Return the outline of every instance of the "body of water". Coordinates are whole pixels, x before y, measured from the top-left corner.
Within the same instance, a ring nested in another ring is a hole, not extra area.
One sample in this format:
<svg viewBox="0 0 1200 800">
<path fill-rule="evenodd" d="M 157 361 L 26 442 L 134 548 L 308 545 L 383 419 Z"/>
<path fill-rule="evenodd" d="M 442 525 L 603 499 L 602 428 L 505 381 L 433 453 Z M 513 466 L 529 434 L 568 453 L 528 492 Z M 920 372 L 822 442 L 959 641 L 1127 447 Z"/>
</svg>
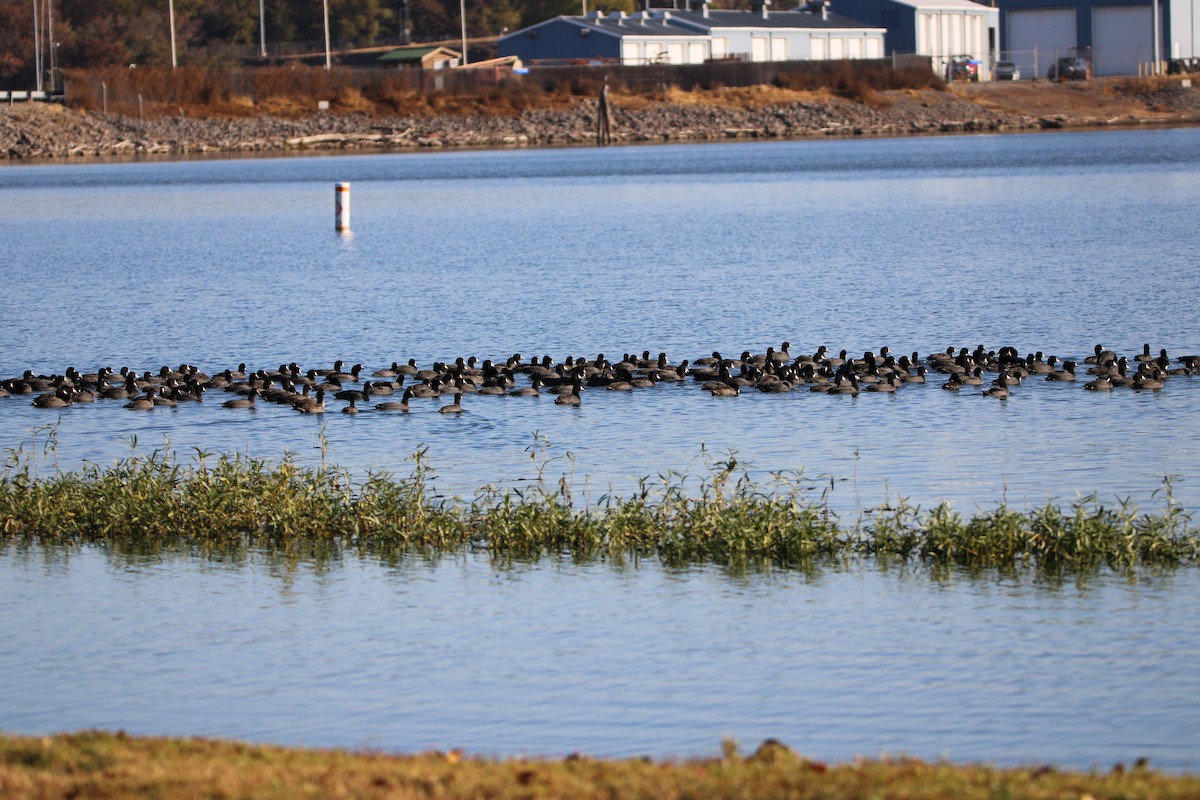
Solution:
<svg viewBox="0 0 1200 800">
<path fill-rule="evenodd" d="M 1105 769 L 1144 756 L 1160 769 L 1197 770 L 1200 723 L 1198 570 L 1130 579 L 1107 575 L 1080 582 L 956 575 L 933 578 L 923 569 L 880 570 L 873 564 L 816 572 L 731 576 L 711 567 L 667 572 L 651 562 L 627 567 L 542 562 L 499 569 L 482 556 L 384 565 L 350 559 L 320 571 L 260 562 L 229 564 L 170 558 L 133 560 L 88 549 L 69 556 L 10 552 L 0 558 L 5 646 L 0 652 L 2 729 L 31 734 L 96 727 L 142 734 L 200 735 L 296 745 L 410 751 L 459 747 L 487 755 L 687 756 L 716 754 L 726 736 L 749 748 L 771 736 L 812 757 L 829 759 L 905 754 L 924 758 Z"/>
<path fill-rule="evenodd" d="M 1099 343 L 1132 357 L 1146 343 L 1175 355 L 1200 352 L 1199 272 L 1200 129 L 1031 135 L 5 167 L 1 169 L 0 376 L 193 362 L 206 370 L 363 362 L 369 371 L 395 361 L 587 356 L 666 351 L 672 361 L 777 347 L 904 353 L 1007 345 L 1081 361 Z M 945 578 L 860 565 L 813 575 L 728 576 L 719 570 L 543 563 L 503 568 L 474 557 L 396 566 L 350 561 L 322 570 L 173 558 L 148 563 L 89 550 L 68 555 L 0 550 L 2 624 L 0 728 L 23 733 L 91 727 L 391 749 L 463 746 L 486 753 L 714 753 L 722 736 L 778 738 L 821 758 L 903 751 L 922 756 L 1088 766 L 1143 755 L 1174 770 L 1197 766 L 1195 571 L 1134 579 L 1099 574 L 1078 585 L 1047 585 L 1031 578 Z M 774 470 L 801 470 L 846 515 L 899 495 L 924 506 L 946 499 L 962 510 L 1074 500 L 1081 493 L 1157 506 L 1165 477 L 1186 508 L 1200 507 L 1199 377 L 1173 376 L 1161 392 L 1087 393 L 1077 384 L 1026 381 L 1005 401 L 939 390 L 940 379 L 890 395 L 747 394 L 719 401 L 690 383 L 622 393 L 586 390 L 581 409 L 557 408 L 550 399 L 467 397 L 460 418 L 435 413 L 440 400 L 415 401 L 412 413 L 307 416 L 267 403 L 251 413 L 221 408 L 219 391 L 203 402 L 136 415 L 112 401 L 48 412 L 19 397 L 0 398 L 0 446 L 66 469 L 163 446 L 315 461 L 324 457 L 353 471 L 408 471 L 410 455 L 427 446 L 443 490 L 459 494 L 535 476 L 530 445 L 548 443 L 549 473 L 570 472 L 582 497 L 632 490 L 638 478 L 667 470 L 704 471 L 706 458 L 732 451 L 763 480 Z M 333 182 L 352 182 L 353 236 L 333 233 Z"/>
</svg>

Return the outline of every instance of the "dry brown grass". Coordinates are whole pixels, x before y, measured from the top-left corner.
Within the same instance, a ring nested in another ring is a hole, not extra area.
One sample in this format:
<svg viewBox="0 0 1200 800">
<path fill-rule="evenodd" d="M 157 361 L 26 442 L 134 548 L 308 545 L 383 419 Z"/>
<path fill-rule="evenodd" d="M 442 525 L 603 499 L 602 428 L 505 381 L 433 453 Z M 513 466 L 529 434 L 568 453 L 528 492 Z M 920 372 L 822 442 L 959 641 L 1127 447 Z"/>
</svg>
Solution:
<svg viewBox="0 0 1200 800">
<path fill-rule="evenodd" d="M 72 70 L 67 73 L 70 104 L 89 111 L 100 109 L 106 89 L 109 111 L 125 115 L 144 114 L 149 117 L 180 114 L 201 117 L 241 117 L 262 113 L 285 117 L 312 115 L 321 100 L 329 101 L 332 113 L 383 115 L 513 116 L 529 110 L 563 111 L 577 105 L 581 98 L 595 99 L 604 83 L 603 74 L 582 69 L 550 71 L 522 78 L 489 81 L 487 75 L 460 73 L 436 75 L 414 71 L 365 71 L 288 67 L 233 71 L 191 67 L 174 70 L 154 68 L 89 70 Z M 844 62 L 789 68 L 764 85 L 733 88 L 707 78 L 694 90 L 675 89 L 656 80 L 643 87 L 624 85 L 621 72 L 612 81 L 613 99 L 630 109 L 653 102 L 752 109 L 801 101 L 826 102 L 833 96 L 880 105 L 879 91 L 906 87 L 925 88 L 938 82 L 931 74 L 910 70 L 893 70 L 878 66 L 857 67 Z"/>
<path fill-rule="evenodd" d="M 826 88 L 799 90 L 766 85 L 747 87 L 716 87 L 709 89 L 698 88 L 688 91 L 673 87 L 642 93 L 620 93 L 621 103 L 626 107 L 633 107 L 639 100 L 645 104 L 652 102 L 684 106 L 706 105 L 727 108 L 761 108 L 772 106 L 788 105 L 799 102 L 828 102 L 832 96 L 830 90 Z"/>
<path fill-rule="evenodd" d="M 913 760 L 861 761 L 835 766 L 805 758 L 770 740 L 746 756 L 728 741 L 721 757 L 681 761 L 603 760 L 574 756 L 559 760 L 515 759 L 499 761 L 464 757 L 457 752 L 399 756 L 331 750 L 298 750 L 201 739 L 134 738 L 121 734 L 89 732 L 49 737 L 0 737 L 0 796 L 28 798 L 84 797 L 111 800 L 126 798 L 344 798 L 540 800 L 610 800 L 614 798 L 691 798 L 695 800 L 789 798 L 795 800 L 888 798 L 892 800 L 992 800 L 999 797 L 1032 800 L 1178 800 L 1200 796 L 1200 777 L 1168 776 L 1139 766 L 1100 774 L 1061 772 L 1051 768 L 1003 769 L 975 765 L 959 766 Z"/>
<path fill-rule="evenodd" d="M 1152 93 L 1170 85 L 1178 85 L 1180 81 L 1180 76 L 1135 76 L 1117 78 L 1107 79 L 1100 84 L 1102 93 L 1111 96 L 1133 97 Z"/>
</svg>

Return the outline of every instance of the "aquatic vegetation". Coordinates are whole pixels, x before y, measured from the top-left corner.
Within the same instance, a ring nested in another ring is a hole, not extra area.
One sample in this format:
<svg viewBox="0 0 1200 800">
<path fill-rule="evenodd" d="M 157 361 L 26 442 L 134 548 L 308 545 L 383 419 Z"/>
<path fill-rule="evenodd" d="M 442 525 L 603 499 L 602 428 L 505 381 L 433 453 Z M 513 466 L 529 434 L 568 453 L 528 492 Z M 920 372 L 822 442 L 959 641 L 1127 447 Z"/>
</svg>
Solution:
<svg viewBox="0 0 1200 800">
<path fill-rule="evenodd" d="M 646 798 L 650 797 L 727 798 L 912 798 L 969 800 L 999 798 L 1190 798 L 1200 793 L 1200 778 L 1193 775 L 1167 775 L 1152 769 L 1141 760 L 1103 772 L 1082 773 L 1037 766 L 1004 769 L 986 765 L 935 763 L 903 758 L 832 764 L 806 757 L 771 739 L 744 755 L 733 741 L 726 741 L 719 755 L 684 760 L 600 759 L 574 754 L 561 758 L 484 759 L 453 751 L 406 755 L 338 750 L 304 750 L 203 739 L 146 738 L 96 731 L 45 737 L 0 736 L 0 794 L 5 796 L 68 797 L 73 796 L 190 798 L 199 796 L 279 798 L 313 797 L 464 798 Z"/>
<path fill-rule="evenodd" d="M 304 467 L 287 458 L 274 463 L 238 454 L 199 453 L 186 462 L 166 448 L 97 466 L 39 476 L 34 460 L 14 453 L 0 476 L 0 544 L 103 545 L 136 553 L 181 546 L 211 555 L 257 549 L 283 555 L 322 557 L 345 551 L 385 558 L 416 552 L 439 554 L 482 548 L 494 557 L 530 559 L 549 555 L 616 560 L 654 557 L 669 565 L 709 563 L 740 569 L 768 566 L 803 568 L 824 560 L 874 557 L 971 568 L 1031 567 L 1053 572 L 1194 564 L 1200 560 L 1200 532 L 1172 498 L 1170 481 L 1165 481 L 1160 511 L 1144 512 L 1128 500 L 1108 506 L 1092 495 L 1064 507 L 1051 502 L 1025 511 L 1004 506 L 967 516 L 944 504 L 925 510 L 899 501 L 843 521 L 802 474 L 776 473 L 764 484 L 733 456 L 707 462 L 707 473 L 696 477 L 673 471 L 643 480 L 629 496 L 606 495 L 594 502 L 577 502 L 569 476 L 549 480 L 540 464 L 536 480 L 519 488 L 484 487 L 471 499 L 441 497 L 432 485 L 428 453 L 416 451 L 410 474 L 401 478 L 382 471 L 355 480 L 348 471 L 325 465 Z"/>
</svg>

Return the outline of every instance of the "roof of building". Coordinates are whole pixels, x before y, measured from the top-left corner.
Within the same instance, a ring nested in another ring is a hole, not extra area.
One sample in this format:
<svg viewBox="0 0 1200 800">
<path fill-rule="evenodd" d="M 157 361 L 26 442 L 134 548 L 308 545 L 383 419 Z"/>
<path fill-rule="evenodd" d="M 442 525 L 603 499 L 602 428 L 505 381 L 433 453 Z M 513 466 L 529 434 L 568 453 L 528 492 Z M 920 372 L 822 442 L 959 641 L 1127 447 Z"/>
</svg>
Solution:
<svg viewBox="0 0 1200 800">
<path fill-rule="evenodd" d="M 649 13 L 639 12 L 629 15 L 622 12 L 594 12 L 586 16 L 560 16 L 510 34 L 514 36 L 556 21 L 565 22 L 585 30 L 616 37 L 633 36 L 706 36 L 714 29 L 750 29 L 861 30 L 878 28 L 841 15 L 814 13 L 803 11 L 769 11 L 765 16 L 758 12 L 711 10 L 706 14 L 700 11 L 655 10 Z M 974 6 L 969 0 L 942 0 L 951 3 L 963 3 Z"/>
<path fill-rule="evenodd" d="M 428 55 L 437 51 L 442 51 L 450 58 L 457 58 L 461 54 L 447 48 L 439 46 L 414 46 L 410 47 L 403 47 L 392 50 L 382 56 L 377 60 L 381 62 L 396 62 L 419 61 Z"/>
<path fill-rule="evenodd" d="M 710 10 L 707 15 L 698 11 L 674 11 L 668 12 L 674 18 L 680 19 L 686 23 L 700 26 L 706 29 L 719 28 L 779 28 L 802 29 L 860 29 L 878 27 L 868 25 L 858 20 L 832 13 L 825 14 L 802 11 L 769 11 L 766 16 L 760 13 L 745 11 Z M 949 0 L 953 2 L 969 2 L 969 0 Z"/>
<path fill-rule="evenodd" d="M 556 18 L 585 29 L 619 37 L 624 36 L 702 36 L 703 32 L 692 27 L 681 25 L 672 17 L 662 18 L 648 18 L 640 12 L 628 16 L 621 12 L 614 12 L 608 15 L 597 13 L 585 17 L 571 16 L 561 16 Z"/>
<path fill-rule="evenodd" d="M 459 65 L 453 68 L 455 71 L 466 71 L 499 68 L 519 68 L 523 66 L 519 57 L 512 55 L 471 62 L 465 65 Z"/>
<path fill-rule="evenodd" d="M 892 0 L 897 3 L 919 9 L 932 10 L 968 10 L 980 12 L 996 11 L 996 9 L 971 0 Z"/>
</svg>

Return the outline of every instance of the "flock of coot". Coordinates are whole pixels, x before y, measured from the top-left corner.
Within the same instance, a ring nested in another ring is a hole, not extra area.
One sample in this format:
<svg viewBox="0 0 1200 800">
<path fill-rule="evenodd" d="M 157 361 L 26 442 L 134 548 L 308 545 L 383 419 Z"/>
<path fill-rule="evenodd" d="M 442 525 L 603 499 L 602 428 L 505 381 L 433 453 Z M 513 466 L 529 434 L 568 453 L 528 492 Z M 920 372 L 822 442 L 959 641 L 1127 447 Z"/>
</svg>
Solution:
<svg viewBox="0 0 1200 800">
<path fill-rule="evenodd" d="M 471 394 L 521 397 L 554 396 L 556 405 L 579 406 L 585 391 L 641 391 L 662 384 L 693 384 L 717 397 L 733 397 L 748 391 L 782 393 L 801 390 L 848 396 L 864 392 L 896 392 L 913 383 L 940 380 L 942 389 L 1004 399 L 1024 381 L 1078 382 L 1085 390 L 1100 391 L 1123 389 L 1157 391 L 1175 376 L 1200 374 L 1200 354 L 1171 358 L 1164 348 L 1154 355 L 1148 343 L 1140 353 L 1128 358 L 1098 344 L 1082 364 L 1038 352 L 1021 355 L 1013 346 L 993 350 L 950 347 L 923 358 L 916 352 L 896 356 L 886 347 L 854 358 L 844 350 L 835 355 L 823 345 L 810 354 L 795 354 L 787 341 L 779 348 L 727 358 L 718 353 L 673 365 L 665 353 L 626 354 L 615 364 L 601 353 L 593 359 L 569 357 L 558 363 L 550 355 L 525 359 L 518 353 L 501 362 L 468 357 L 420 368 L 414 359 L 372 371 L 358 363 L 349 368 L 340 359 L 327 369 L 302 369 L 296 362 L 250 372 L 245 364 L 210 375 L 193 365 L 165 366 L 154 372 L 104 367 L 87 374 L 69 366 L 62 374 L 36 375 L 31 371 L 0 382 L 0 397 L 31 396 L 34 407 L 58 410 L 82 403 L 120 401 L 129 410 L 145 411 L 221 397 L 220 405 L 232 409 L 254 409 L 260 402 L 289 405 L 300 413 L 408 412 L 412 399 L 453 397 L 437 410 L 448 415 L 464 411 L 463 397 Z"/>
</svg>

